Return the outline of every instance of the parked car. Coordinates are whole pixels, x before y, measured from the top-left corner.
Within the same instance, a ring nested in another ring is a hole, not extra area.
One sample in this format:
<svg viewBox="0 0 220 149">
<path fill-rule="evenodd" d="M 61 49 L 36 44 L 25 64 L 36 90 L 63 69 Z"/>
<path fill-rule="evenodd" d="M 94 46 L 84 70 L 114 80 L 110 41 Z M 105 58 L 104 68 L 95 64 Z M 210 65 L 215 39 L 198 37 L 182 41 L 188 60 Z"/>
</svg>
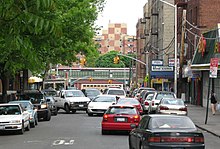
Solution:
<svg viewBox="0 0 220 149">
<path fill-rule="evenodd" d="M 142 105 L 144 113 L 148 113 L 149 105 L 153 98 L 154 94 L 155 93 L 150 92 L 152 93 L 148 94 L 148 95 L 145 100 L 144 100 Z"/>
<path fill-rule="evenodd" d="M 116 96 L 112 95 L 99 95 L 95 97 L 88 105 L 88 107 L 87 112 L 88 116 L 92 116 L 94 114 L 104 114 L 109 107 L 110 106 L 114 104 L 116 104 Z"/>
<path fill-rule="evenodd" d="M 88 104 L 90 101 L 91 100 L 87 97 L 85 97 L 84 93 L 80 90 L 61 90 L 59 96 L 54 99 L 58 101 L 56 102 L 57 106 L 57 109 L 63 109 L 67 112 L 65 113 L 70 113 L 70 112 L 74 113 L 78 110 L 87 111 L 88 105 Z"/>
<path fill-rule="evenodd" d="M 23 94 L 19 96 L 21 100 L 26 100 L 31 101 L 31 103 L 35 106 L 33 107 L 37 110 L 38 120 L 44 119 L 42 120 L 50 121 L 51 117 L 51 113 L 50 108 L 43 93 L 41 91 L 35 90 L 25 90 Z"/>
<path fill-rule="evenodd" d="M 30 126 L 34 128 L 37 124 L 38 126 L 38 121 L 37 110 L 34 109 L 34 105 L 29 101 L 25 100 L 19 100 L 17 101 L 11 101 L 8 103 L 16 104 L 16 103 L 21 105 L 23 108 L 24 109 L 27 111 L 28 111 L 30 117 L 29 122 L 30 120 Z"/>
<path fill-rule="evenodd" d="M 45 99 L 46 97 L 46 102 L 47 102 L 51 112 L 51 114 L 56 116 L 58 114 L 56 102 L 58 101 L 56 100 L 55 99 L 53 96 L 46 96 Z"/>
<path fill-rule="evenodd" d="M 82 89 L 82 90 L 86 97 L 90 98 L 90 100 L 94 99 L 95 97 L 102 94 L 100 90 L 95 88 L 85 88 L 87 89 Z"/>
<path fill-rule="evenodd" d="M 19 134 L 23 134 L 25 130 L 28 131 L 30 130 L 30 120 L 29 122 L 30 117 L 29 113 L 19 104 L 13 103 L 9 104 L 10 103 L 6 104 L 0 104 L 0 131 L 17 131 Z"/>
<path fill-rule="evenodd" d="M 102 125 L 101 131 L 102 129 L 102 134 L 107 134 L 111 131 L 131 131 L 132 129 L 131 125 L 137 126 L 140 120 L 140 114 L 137 109 L 133 106 L 129 105 L 116 105 L 118 104 L 110 106 L 103 116 L 102 122 L 101 127 Z"/>
<path fill-rule="evenodd" d="M 126 93 L 124 89 L 120 88 L 108 88 L 104 90 L 103 94 L 110 95 L 115 95 L 121 98 L 125 98 L 126 97 Z"/>
<path fill-rule="evenodd" d="M 155 89 L 153 88 L 145 87 L 142 87 L 138 88 L 137 92 L 134 97 L 134 98 L 138 99 L 140 95 L 141 91 L 146 90 L 151 91 L 155 91 Z"/>
<path fill-rule="evenodd" d="M 132 106 L 136 107 L 140 114 L 143 114 L 143 110 L 142 106 L 138 100 L 134 98 L 120 98 L 117 103 L 117 104 L 128 105 L 134 105 Z"/>
<path fill-rule="evenodd" d="M 198 131 L 196 127 L 190 118 L 186 116 L 168 115 L 161 115 L 156 114 L 152 115 L 147 115 L 143 116 L 137 128 L 133 125 L 131 127 L 135 127 L 130 133 L 128 138 L 129 146 L 130 149 L 158 149 L 162 148 L 171 149 L 185 149 L 190 148 L 203 149 L 205 148 L 204 137 L 202 132 Z"/>
<path fill-rule="evenodd" d="M 161 100 L 158 106 L 157 105 L 156 113 L 161 114 L 170 114 L 183 115 L 187 115 L 187 105 L 185 105 L 184 101 L 182 99 L 176 98 L 175 99 L 171 98 L 165 98 L 161 99 Z"/>
<path fill-rule="evenodd" d="M 166 91 L 156 91 L 154 94 L 154 95 L 150 103 L 149 104 L 148 113 L 155 113 L 156 111 L 156 109 L 159 103 L 162 98 L 176 98 L 176 94 L 172 92 Z"/>
</svg>

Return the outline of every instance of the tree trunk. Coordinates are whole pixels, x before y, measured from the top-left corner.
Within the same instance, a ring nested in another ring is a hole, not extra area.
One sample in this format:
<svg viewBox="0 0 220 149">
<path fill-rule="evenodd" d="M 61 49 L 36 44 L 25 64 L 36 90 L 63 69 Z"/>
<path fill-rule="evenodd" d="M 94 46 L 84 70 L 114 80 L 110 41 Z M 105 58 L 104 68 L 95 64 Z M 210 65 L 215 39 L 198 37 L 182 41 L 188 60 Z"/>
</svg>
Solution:
<svg viewBox="0 0 220 149">
<path fill-rule="evenodd" d="M 3 74 L 1 74 L 2 89 L 2 97 L 0 101 L 0 103 L 7 103 L 8 99 L 7 98 L 7 91 L 9 88 L 9 77 L 8 79 L 7 75 Z"/>
</svg>

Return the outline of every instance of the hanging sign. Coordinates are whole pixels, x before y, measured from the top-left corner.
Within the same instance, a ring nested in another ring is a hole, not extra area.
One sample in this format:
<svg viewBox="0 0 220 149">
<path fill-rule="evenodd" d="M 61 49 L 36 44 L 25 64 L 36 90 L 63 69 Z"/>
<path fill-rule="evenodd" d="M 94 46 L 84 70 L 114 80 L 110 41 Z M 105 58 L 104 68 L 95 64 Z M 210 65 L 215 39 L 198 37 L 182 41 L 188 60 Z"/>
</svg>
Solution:
<svg viewBox="0 0 220 149">
<path fill-rule="evenodd" d="M 210 73 L 209 77 L 212 78 L 217 78 L 218 66 L 218 58 L 211 58 L 210 63 Z"/>
</svg>

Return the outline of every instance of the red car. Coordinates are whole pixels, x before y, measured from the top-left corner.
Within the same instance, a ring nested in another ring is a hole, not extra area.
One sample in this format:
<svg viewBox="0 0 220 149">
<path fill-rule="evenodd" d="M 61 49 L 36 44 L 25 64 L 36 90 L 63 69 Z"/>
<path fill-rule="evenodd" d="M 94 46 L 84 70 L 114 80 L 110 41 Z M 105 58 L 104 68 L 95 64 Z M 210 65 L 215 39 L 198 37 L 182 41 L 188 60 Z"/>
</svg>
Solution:
<svg viewBox="0 0 220 149">
<path fill-rule="evenodd" d="M 108 132 L 113 130 L 118 131 L 131 131 L 133 126 L 138 126 L 138 124 L 141 118 L 139 112 L 134 106 L 130 105 L 120 105 L 116 104 L 118 105 L 113 105 L 109 107 L 105 114 L 103 115 L 102 126 L 102 134 L 107 134 Z"/>
<path fill-rule="evenodd" d="M 137 99 L 133 98 L 120 98 L 117 103 L 118 104 L 128 105 L 132 105 L 135 106 L 140 113 L 141 114 L 143 114 L 143 108 L 141 104 Z"/>
</svg>

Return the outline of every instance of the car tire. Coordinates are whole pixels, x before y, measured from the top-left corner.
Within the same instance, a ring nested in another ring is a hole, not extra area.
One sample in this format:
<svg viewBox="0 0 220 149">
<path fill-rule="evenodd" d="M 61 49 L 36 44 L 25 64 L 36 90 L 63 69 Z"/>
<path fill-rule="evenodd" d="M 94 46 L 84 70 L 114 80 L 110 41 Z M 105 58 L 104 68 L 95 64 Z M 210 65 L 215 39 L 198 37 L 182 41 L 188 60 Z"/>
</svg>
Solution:
<svg viewBox="0 0 220 149">
<path fill-rule="evenodd" d="M 25 130 L 24 126 L 24 122 L 22 120 L 22 129 L 21 129 L 17 132 L 22 135 L 23 135 Z"/>
<path fill-rule="evenodd" d="M 45 120 L 48 121 L 50 121 L 51 117 L 51 112 L 48 112 L 48 114 Z"/>
<path fill-rule="evenodd" d="M 35 128 L 36 124 L 35 120 L 34 122 L 30 124 L 31 128 Z"/>
<path fill-rule="evenodd" d="M 108 131 L 106 130 L 102 130 L 102 135 L 107 135 L 108 133 Z"/>
<path fill-rule="evenodd" d="M 65 104 L 65 110 L 67 114 L 70 114 L 70 108 L 68 104 Z"/>
<path fill-rule="evenodd" d="M 28 124 L 26 128 L 25 127 L 25 131 L 30 131 L 30 122 L 28 122 Z"/>
<path fill-rule="evenodd" d="M 54 110 L 53 115 L 55 115 L 55 117 L 58 113 L 57 109 L 55 109 L 55 112 Z"/>
<path fill-rule="evenodd" d="M 88 116 L 93 116 L 93 113 L 88 113 Z"/>
<path fill-rule="evenodd" d="M 57 112 L 61 109 L 57 107 Z"/>
<path fill-rule="evenodd" d="M 73 115 L 75 112 L 76 114 L 76 110 L 72 110 Z"/>
</svg>

